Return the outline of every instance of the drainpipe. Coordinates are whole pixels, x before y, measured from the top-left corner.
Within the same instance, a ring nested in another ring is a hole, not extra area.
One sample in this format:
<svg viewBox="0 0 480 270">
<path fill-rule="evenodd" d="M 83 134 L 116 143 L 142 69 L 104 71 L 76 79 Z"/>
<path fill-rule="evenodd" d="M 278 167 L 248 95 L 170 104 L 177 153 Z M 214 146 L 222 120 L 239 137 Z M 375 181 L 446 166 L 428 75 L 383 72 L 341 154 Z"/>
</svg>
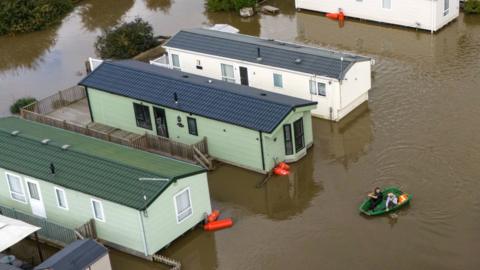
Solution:
<svg viewBox="0 0 480 270">
<path fill-rule="evenodd" d="M 144 226 L 144 222 L 143 218 L 142 211 L 138 211 L 138 214 L 141 226 L 141 230 L 143 243 L 144 249 L 144 254 L 147 258 L 148 256 L 148 249 L 146 237 Z"/>
<path fill-rule="evenodd" d="M 431 34 L 435 33 L 434 32 L 435 18 L 434 0 L 431 0 L 431 16 L 432 14 L 431 23 Z"/>
</svg>

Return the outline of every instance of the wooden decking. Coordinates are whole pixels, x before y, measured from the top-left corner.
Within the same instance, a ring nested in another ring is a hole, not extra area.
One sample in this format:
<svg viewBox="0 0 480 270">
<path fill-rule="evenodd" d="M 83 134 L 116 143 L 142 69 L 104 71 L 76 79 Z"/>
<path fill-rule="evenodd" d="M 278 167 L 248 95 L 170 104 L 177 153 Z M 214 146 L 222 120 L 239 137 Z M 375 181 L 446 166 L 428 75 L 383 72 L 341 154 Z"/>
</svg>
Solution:
<svg viewBox="0 0 480 270">
<path fill-rule="evenodd" d="M 56 94 L 22 108 L 21 112 L 21 116 L 25 119 L 72 131 L 100 139 L 124 145 L 135 148 L 201 165 L 207 169 L 213 170 L 213 159 L 209 156 L 206 137 L 198 142 L 191 145 L 173 141 L 167 138 L 149 134 L 139 134 L 130 132 L 106 125 L 92 122 L 86 98 L 86 92 L 84 88 L 80 86 L 76 86 L 65 90 L 60 91 Z"/>
</svg>

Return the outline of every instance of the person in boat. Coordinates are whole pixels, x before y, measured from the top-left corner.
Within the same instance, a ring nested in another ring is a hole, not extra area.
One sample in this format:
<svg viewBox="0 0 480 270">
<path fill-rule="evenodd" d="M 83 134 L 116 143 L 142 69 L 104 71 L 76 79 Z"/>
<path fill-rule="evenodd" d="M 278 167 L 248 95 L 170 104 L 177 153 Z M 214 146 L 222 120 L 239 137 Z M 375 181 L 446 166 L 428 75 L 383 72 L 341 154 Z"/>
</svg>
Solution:
<svg viewBox="0 0 480 270">
<path fill-rule="evenodd" d="M 383 199 L 383 195 L 380 188 L 378 187 L 377 186 L 374 190 L 374 192 L 368 194 L 368 198 L 369 197 L 371 202 L 369 210 L 373 210 L 381 203 Z"/>
<path fill-rule="evenodd" d="M 390 210 L 388 209 L 395 206 L 398 204 L 398 199 L 396 195 L 392 193 L 388 193 L 387 195 L 386 204 L 386 211 Z"/>
</svg>

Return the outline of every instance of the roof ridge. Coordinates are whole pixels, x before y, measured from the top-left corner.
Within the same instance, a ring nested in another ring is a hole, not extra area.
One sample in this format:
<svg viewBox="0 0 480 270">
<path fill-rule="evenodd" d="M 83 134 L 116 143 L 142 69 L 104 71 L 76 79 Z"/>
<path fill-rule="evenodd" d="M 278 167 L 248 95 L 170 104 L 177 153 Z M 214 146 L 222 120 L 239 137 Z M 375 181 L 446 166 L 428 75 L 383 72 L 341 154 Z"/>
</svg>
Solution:
<svg viewBox="0 0 480 270">
<path fill-rule="evenodd" d="M 45 147 L 52 147 L 57 148 L 60 150 L 72 152 L 77 154 L 96 159 L 112 163 L 118 165 L 126 167 L 130 169 L 141 171 L 147 173 L 154 174 L 161 177 L 167 179 L 172 180 L 176 177 L 171 178 L 158 174 L 158 173 L 141 168 L 135 167 L 129 164 L 114 160 L 103 157 L 97 156 L 81 151 L 74 149 L 62 149 L 62 147 L 54 141 L 50 141 L 44 144 Z M 0 133 L 1 133 L 15 137 L 19 137 L 23 138 L 32 142 L 37 142 L 42 144 L 42 141 L 37 141 L 33 136 L 29 136 L 24 134 L 20 131 L 18 134 L 14 135 L 10 132 L 0 127 Z"/>
<path fill-rule="evenodd" d="M 260 92 L 260 97 L 256 97 L 248 94 L 236 91 L 232 91 L 228 89 L 223 89 L 216 85 L 208 85 L 208 87 L 213 89 L 218 92 L 227 92 L 233 95 L 238 96 L 246 97 L 250 98 L 269 102 L 269 103 L 283 106 L 292 108 L 292 110 L 295 106 L 267 99 L 261 97 L 266 97 L 270 94 L 279 95 L 279 94 L 256 88 L 248 86 L 245 86 L 233 83 L 237 87 L 245 87 L 245 89 L 249 89 Z M 191 85 L 200 85 L 200 84 L 179 78 L 177 79 L 163 74 L 159 74 L 151 71 L 145 70 L 140 70 L 143 72 L 153 75 L 157 76 L 161 76 L 165 78 L 173 80 L 177 80 Z M 162 67 L 151 65 L 152 66 L 159 69 L 165 69 L 169 71 L 172 71 L 189 76 L 196 77 L 204 78 L 208 80 L 216 81 L 224 83 L 230 83 L 223 81 L 202 76 L 181 71 L 176 71 Z M 104 63 L 119 67 L 116 63 L 128 61 L 137 62 L 134 60 L 129 60 L 112 61 Z M 134 67 L 121 65 L 121 67 L 129 69 L 135 71 L 139 71 L 139 70 Z M 293 99 L 299 99 L 299 98 L 288 96 Z M 265 96 L 262 95 L 264 92 Z"/>
<path fill-rule="evenodd" d="M 279 40 L 271 38 L 257 36 L 253 36 L 240 33 L 232 33 L 222 32 L 217 30 L 213 30 L 204 28 L 194 28 L 178 31 L 181 32 L 185 32 L 198 35 L 202 34 L 195 31 L 198 30 L 203 31 L 207 33 L 215 33 L 219 32 L 224 35 L 229 35 L 233 37 L 239 36 L 265 42 L 277 42 L 299 47 L 299 48 L 312 49 L 320 51 L 324 53 L 331 53 L 332 57 L 327 55 L 314 54 L 318 56 L 328 57 L 333 59 L 337 59 L 337 57 L 333 57 L 333 55 L 338 56 L 338 60 L 342 57 L 348 57 L 350 61 L 355 62 L 360 60 L 356 58 L 367 58 L 369 57 L 358 55 L 354 55 L 353 53 L 336 50 L 329 48 L 312 46 L 307 44 L 301 43 L 302 44 L 289 41 Z M 284 47 L 280 47 L 283 45 L 277 44 L 257 44 L 260 46 L 272 47 L 275 48 L 292 51 L 297 53 L 306 54 L 310 54 L 302 51 L 295 50 L 294 48 Z M 222 37 L 211 34 L 207 34 L 209 37 L 221 39 L 229 39 Z M 235 41 L 247 44 L 252 44 L 247 41 L 234 39 Z"/>
</svg>

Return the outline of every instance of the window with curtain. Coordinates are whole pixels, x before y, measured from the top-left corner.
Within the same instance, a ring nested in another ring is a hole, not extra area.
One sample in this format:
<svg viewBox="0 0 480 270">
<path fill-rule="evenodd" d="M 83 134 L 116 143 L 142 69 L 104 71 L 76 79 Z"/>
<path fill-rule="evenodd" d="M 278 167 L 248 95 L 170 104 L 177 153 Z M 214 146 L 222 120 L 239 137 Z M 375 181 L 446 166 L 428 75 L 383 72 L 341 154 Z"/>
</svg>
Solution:
<svg viewBox="0 0 480 270">
<path fill-rule="evenodd" d="M 172 54 L 172 65 L 174 69 L 180 70 L 180 64 L 179 55 L 175 54 Z"/>
<path fill-rule="evenodd" d="M 310 94 L 315 95 L 317 95 L 316 82 L 312 80 L 309 81 Z"/>
<path fill-rule="evenodd" d="M 9 174 L 5 174 L 8 182 L 10 194 L 11 198 L 18 201 L 25 203 L 27 202 L 25 193 L 21 180 L 21 178 L 17 176 Z"/>
<path fill-rule="evenodd" d="M 68 205 L 65 191 L 62 189 L 55 187 L 55 191 L 57 206 L 60 208 L 64 209 L 68 209 Z"/>
<path fill-rule="evenodd" d="M 382 7 L 385 9 L 391 9 L 391 0 L 382 0 Z"/>
<path fill-rule="evenodd" d="M 143 128 L 152 130 L 152 126 L 150 114 L 149 107 L 141 104 L 133 103 L 134 107 L 134 112 L 137 126 Z"/>
<path fill-rule="evenodd" d="M 180 223 L 192 215 L 193 212 L 191 202 L 190 192 L 190 188 L 186 188 L 174 196 L 175 208 L 176 209 L 177 223 Z"/>
<path fill-rule="evenodd" d="M 232 65 L 222 64 L 221 63 L 222 80 L 225 81 L 235 83 L 234 72 L 233 66 Z"/>
<path fill-rule="evenodd" d="M 187 117 L 188 130 L 189 134 L 193 135 L 198 136 L 197 124 L 196 119 L 191 117 Z"/>
<path fill-rule="evenodd" d="M 448 15 L 449 11 L 449 0 L 444 0 L 444 9 L 443 16 L 444 16 Z"/>
<path fill-rule="evenodd" d="M 100 201 L 93 199 L 91 199 L 93 214 L 95 219 L 100 221 L 105 222 L 105 217 L 102 203 Z"/>
<path fill-rule="evenodd" d="M 283 88 L 283 78 L 281 74 L 276 74 L 274 73 L 273 75 L 274 87 L 281 88 Z"/>
<path fill-rule="evenodd" d="M 295 147 L 295 151 L 297 152 L 301 150 L 305 147 L 304 131 L 303 122 L 303 118 L 301 118 L 299 119 L 293 123 L 294 129 Z"/>
<path fill-rule="evenodd" d="M 311 80 L 310 79 L 309 86 L 310 90 L 310 94 L 314 95 L 325 96 L 326 96 L 326 84 L 324 83 L 318 82 Z"/>
</svg>

